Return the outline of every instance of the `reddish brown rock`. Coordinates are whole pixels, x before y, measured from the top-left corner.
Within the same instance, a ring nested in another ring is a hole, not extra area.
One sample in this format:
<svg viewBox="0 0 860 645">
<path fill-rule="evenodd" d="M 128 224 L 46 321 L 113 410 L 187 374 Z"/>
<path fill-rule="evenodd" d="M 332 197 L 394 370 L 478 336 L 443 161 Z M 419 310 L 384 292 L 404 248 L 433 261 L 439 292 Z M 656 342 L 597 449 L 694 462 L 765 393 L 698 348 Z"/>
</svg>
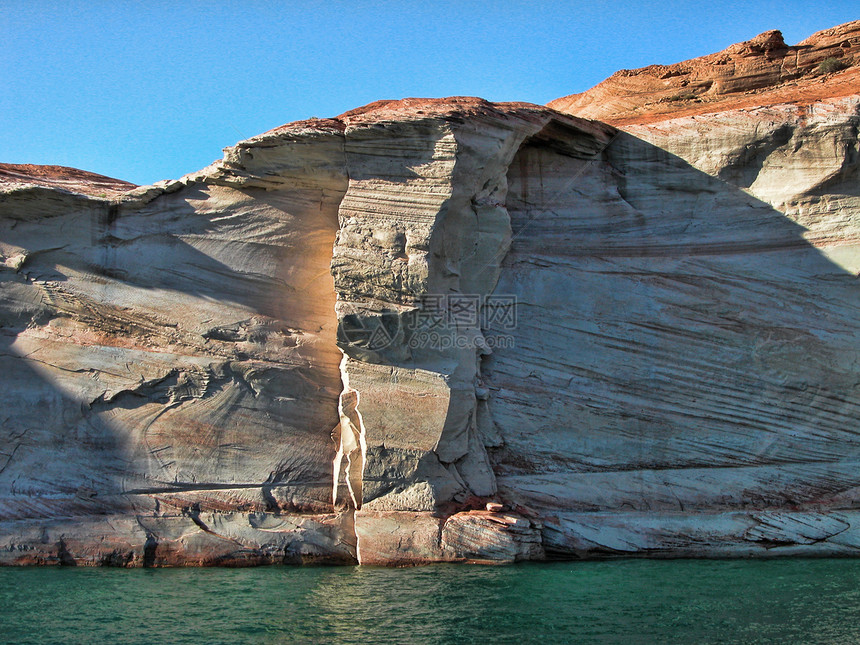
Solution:
<svg viewBox="0 0 860 645">
<path fill-rule="evenodd" d="M 355 524 L 358 541 L 359 563 L 367 565 L 399 566 L 443 562 L 503 563 L 524 560 L 539 560 L 544 558 L 540 526 L 515 513 L 492 513 L 485 511 L 469 511 L 455 514 L 449 517 L 438 517 L 428 512 L 376 512 L 358 511 L 356 515 Z"/>
<path fill-rule="evenodd" d="M 548 106 L 561 111 L 618 125 L 624 125 L 744 107 L 765 106 L 788 102 L 810 103 L 822 98 L 834 98 L 857 93 L 860 85 L 860 21 L 854 21 L 815 34 L 795 46 L 786 46 L 779 31 L 768 31 L 748 41 L 730 46 L 721 52 L 670 65 L 655 65 L 633 70 L 621 70 L 590 90 L 553 100 Z M 829 58 L 837 59 L 846 68 L 827 75 L 819 70 L 821 62 Z"/>
<path fill-rule="evenodd" d="M 0 163 L 0 188 L 11 187 L 15 185 L 31 185 L 63 189 L 76 193 L 105 198 L 110 197 L 117 197 L 137 187 L 136 184 L 73 168 L 53 165 L 16 164 Z"/>
<path fill-rule="evenodd" d="M 541 560 L 545 557 L 542 542 L 540 527 L 529 520 L 514 513 L 502 513 L 482 511 L 472 511 L 453 515 L 445 523 L 442 530 L 440 544 L 443 550 L 469 562 L 513 562 L 523 560 Z"/>
</svg>

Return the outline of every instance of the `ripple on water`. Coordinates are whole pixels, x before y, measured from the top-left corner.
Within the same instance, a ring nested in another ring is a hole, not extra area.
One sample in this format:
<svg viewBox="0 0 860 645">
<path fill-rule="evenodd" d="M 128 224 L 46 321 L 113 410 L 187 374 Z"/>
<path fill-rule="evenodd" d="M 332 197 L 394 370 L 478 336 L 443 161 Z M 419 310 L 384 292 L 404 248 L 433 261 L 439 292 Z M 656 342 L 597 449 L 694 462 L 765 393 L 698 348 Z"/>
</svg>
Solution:
<svg viewBox="0 0 860 645">
<path fill-rule="evenodd" d="M 55 568 L 0 569 L 0 639 L 7 643 L 274 643 L 439 643 L 759 643 L 860 643 L 860 560 L 790 560 L 726 561 L 686 560 L 528 564 L 504 567 L 444 565 L 406 569 L 355 567 L 274 567 L 250 569 L 183 569 L 139 570 Z"/>
</svg>

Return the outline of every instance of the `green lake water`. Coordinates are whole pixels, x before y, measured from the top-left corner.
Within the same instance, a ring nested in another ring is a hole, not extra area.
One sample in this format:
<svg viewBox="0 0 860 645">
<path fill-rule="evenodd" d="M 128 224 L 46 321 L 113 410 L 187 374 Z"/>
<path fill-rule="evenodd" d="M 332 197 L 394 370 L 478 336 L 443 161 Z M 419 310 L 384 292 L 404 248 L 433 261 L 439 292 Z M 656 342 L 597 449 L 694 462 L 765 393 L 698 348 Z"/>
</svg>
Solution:
<svg viewBox="0 0 860 645">
<path fill-rule="evenodd" d="M 443 565 L 403 569 L 356 567 L 268 567 L 244 569 L 174 569 L 0 568 L 0 642 L 92 644 L 137 643 L 401 643 L 618 643 L 628 645 L 643 643 L 813 643 L 860 644 L 860 560 L 820 559 L 718 561 L 698 560 L 655 561 L 639 560 L 486 566 Z"/>
</svg>

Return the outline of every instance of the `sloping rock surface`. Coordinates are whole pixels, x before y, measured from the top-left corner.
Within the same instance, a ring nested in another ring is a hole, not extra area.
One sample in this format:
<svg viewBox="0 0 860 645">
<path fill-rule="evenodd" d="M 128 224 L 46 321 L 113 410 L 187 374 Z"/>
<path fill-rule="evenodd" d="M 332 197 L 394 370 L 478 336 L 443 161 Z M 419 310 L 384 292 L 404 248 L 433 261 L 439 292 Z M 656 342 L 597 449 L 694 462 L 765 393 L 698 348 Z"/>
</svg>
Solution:
<svg viewBox="0 0 860 645">
<path fill-rule="evenodd" d="M 72 192 L 100 197 L 116 197 L 137 187 L 135 184 L 93 173 L 63 166 L 42 166 L 30 164 L 14 164 L 0 163 L 0 187 L 7 189 L 22 185 L 41 186 L 51 188 L 65 189 Z"/>
<path fill-rule="evenodd" d="M 2 290 L 3 431 L 0 467 L 0 521 L 4 535 L 3 559 L 15 562 L 55 562 L 58 552 L 83 562 L 117 561 L 139 564 L 276 562 L 305 559 L 354 560 L 354 534 L 347 518 L 333 510 L 330 499 L 333 447 L 329 434 L 337 423 L 336 406 L 341 387 L 330 263 L 339 203 L 347 186 L 340 128 L 323 125 L 311 129 L 298 124 L 276 135 L 258 137 L 229 150 L 224 160 L 190 178 L 127 191 L 113 200 L 28 183 L 7 188 L 2 195 Z"/>
<path fill-rule="evenodd" d="M 588 91 L 556 99 L 547 105 L 563 112 L 600 120 L 619 126 L 665 119 L 671 116 L 685 116 L 714 112 L 724 109 L 753 108 L 791 102 L 808 104 L 818 100 L 857 94 L 860 81 L 860 21 L 854 21 L 815 34 L 794 46 L 786 45 L 779 30 L 764 32 L 751 40 L 733 45 L 720 52 L 670 65 L 652 65 L 644 68 L 620 71 Z"/>
<path fill-rule="evenodd" d="M 0 563 L 113 564 L 127 566 L 325 561 L 396 565 L 444 561 L 492 561 L 636 554 L 677 555 L 853 554 L 860 545 L 857 421 L 860 417 L 860 198 L 858 186 L 860 96 L 840 90 L 839 73 L 828 77 L 816 99 L 746 108 L 725 101 L 709 116 L 685 112 L 617 128 L 530 104 L 493 104 L 469 97 L 381 101 L 337 117 L 288 124 L 225 150 L 225 158 L 182 179 L 136 188 L 98 178 L 88 185 L 52 184 L 52 171 L 32 169 L 0 184 L 0 356 L 4 375 L 0 398 Z M 786 50 L 774 34 L 726 50 L 731 60 L 756 59 Z M 832 51 L 819 33 L 806 51 L 817 61 Z M 853 46 L 854 23 L 822 33 Z M 736 61 L 741 78 L 769 78 L 766 64 L 758 76 Z M 719 81 L 732 94 L 731 74 Z"/>
</svg>

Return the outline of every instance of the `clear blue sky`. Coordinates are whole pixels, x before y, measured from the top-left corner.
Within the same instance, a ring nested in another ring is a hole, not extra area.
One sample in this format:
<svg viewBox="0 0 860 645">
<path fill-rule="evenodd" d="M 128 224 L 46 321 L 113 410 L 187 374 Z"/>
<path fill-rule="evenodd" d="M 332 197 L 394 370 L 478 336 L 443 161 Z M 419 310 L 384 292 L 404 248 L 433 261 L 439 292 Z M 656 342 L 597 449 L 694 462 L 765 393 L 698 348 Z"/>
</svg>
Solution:
<svg viewBox="0 0 860 645">
<path fill-rule="evenodd" d="M 0 0 L 0 162 L 70 165 L 142 184 L 178 176 L 201 168 L 221 156 L 221 148 L 286 122 L 313 116 L 332 116 L 377 99 L 411 96 L 474 95 L 497 101 L 518 100 L 540 103 L 589 88 L 618 69 L 673 62 L 714 52 L 770 29 L 781 29 L 790 45 L 819 30 L 860 18 L 858 1 L 760 0 L 753 2 L 685 1 L 649 2 L 451 1 L 304 2 L 109 0 Z"/>
</svg>

